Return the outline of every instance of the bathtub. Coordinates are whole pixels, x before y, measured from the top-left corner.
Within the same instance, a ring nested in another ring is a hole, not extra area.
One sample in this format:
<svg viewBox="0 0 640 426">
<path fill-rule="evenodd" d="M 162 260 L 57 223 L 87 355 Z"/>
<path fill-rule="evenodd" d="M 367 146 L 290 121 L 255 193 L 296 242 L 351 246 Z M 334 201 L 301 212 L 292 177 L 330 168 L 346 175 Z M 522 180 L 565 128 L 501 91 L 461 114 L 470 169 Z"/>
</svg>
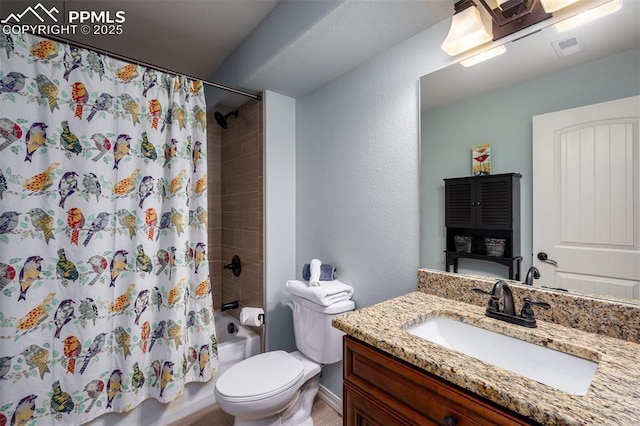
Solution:
<svg viewBox="0 0 640 426">
<path fill-rule="evenodd" d="M 236 363 L 260 352 L 260 338 L 255 332 L 244 326 L 235 318 L 224 312 L 214 312 L 218 345 L 219 365 L 217 373 L 212 380 L 205 383 L 199 382 L 193 382 L 186 384 L 181 398 L 170 403 L 164 404 L 154 399 L 148 399 L 142 402 L 137 408 L 125 414 L 115 413 L 105 414 L 86 424 L 88 426 L 120 426 L 143 425 L 167 425 L 178 422 L 182 419 L 215 404 L 214 389 L 216 381 L 220 374 Z M 229 332 L 229 324 L 233 324 L 234 333 Z"/>
</svg>

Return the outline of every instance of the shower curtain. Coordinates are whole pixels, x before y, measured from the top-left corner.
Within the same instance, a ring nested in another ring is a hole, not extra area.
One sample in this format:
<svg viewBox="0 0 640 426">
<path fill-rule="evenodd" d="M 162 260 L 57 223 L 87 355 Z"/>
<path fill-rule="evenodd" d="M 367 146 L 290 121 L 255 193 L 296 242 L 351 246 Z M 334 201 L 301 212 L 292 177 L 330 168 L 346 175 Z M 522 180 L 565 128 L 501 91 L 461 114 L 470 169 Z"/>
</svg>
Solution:
<svg viewBox="0 0 640 426">
<path fill-rule="evenodd" d="M 208 381 L 215 373 L 218 363 L 207 255 L 207 224 L 206 113 L 202 83 L 123 62 L 89 51 L 34 36 L 0 34 L 0 179 L 0 425 L 80 424 L 108 412 L 127 412 L 149 397 L 168 402 L 180 397 L 185 382 Z"/>
</svg>

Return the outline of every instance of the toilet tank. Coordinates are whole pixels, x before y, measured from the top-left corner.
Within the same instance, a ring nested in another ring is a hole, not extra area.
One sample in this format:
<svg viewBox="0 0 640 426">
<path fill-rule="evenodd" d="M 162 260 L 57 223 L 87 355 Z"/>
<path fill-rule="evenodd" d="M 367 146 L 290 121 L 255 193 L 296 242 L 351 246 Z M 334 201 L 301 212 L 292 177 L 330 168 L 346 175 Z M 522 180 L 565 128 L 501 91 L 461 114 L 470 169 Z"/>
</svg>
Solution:
<svg viewBox="0 0 640 426">
<path fill-rule="evenodd" d="M 337 329 L 332 327 L 331 323 L 333 318 L 345 312 L 352 311 L 355 307 L 354 301 L 350 300 L 339 302 L 326 307 L 291 294 L 290 299 L 290 306 L 293 312 L 293 324 L 297 349 L 311 359 L 321 364 L 332 364 L 342 360 L 342 338 L 345 334 Z"/>
</svg>

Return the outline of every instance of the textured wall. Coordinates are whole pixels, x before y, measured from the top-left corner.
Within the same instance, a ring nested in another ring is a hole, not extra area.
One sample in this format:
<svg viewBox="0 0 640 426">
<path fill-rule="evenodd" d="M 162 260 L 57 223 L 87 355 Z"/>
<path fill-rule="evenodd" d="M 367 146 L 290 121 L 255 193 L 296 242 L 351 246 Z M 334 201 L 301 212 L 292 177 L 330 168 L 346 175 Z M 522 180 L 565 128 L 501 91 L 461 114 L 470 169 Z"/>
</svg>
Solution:
<svg viewBox="0 0 640 426">
<path fill-rule="evenodd" d="M 448 29 L 439 25 L 400 44 L 306 96 L 296 100 L 296 152 L 297 263 L 299 267 L 313 257 L 337 265 L 339 278 L 355 288 L 354 301 L 359 308 L 416 290 L 416 271 L 419 266 L 420 219 L 419 200 L 419 109 L 418 80 L 420 76 L 441 67 L 448 59 L 445 54 L 427 55 L 423 52 L 437 51 L 437 43 Z M 322 384 L 338 396 L 342 394 L 342 373 L 340 364 L 323 367 Z"/>
<path fill-rule="evenodd" d="M 267 315 L 266 326 L 266 350 L 295 350 L 292 316 L 291 310 L 285 305 L 289 299 L 285 286 L 286 281 L 296 277 L 296 192 L 296 160 L 295 119 L 296 109 L 295 99 L 266 90 L 264 94 L 265 122 L 264 158 L 265 176 L 265 273 L 266 310 Z"/>
</svg>

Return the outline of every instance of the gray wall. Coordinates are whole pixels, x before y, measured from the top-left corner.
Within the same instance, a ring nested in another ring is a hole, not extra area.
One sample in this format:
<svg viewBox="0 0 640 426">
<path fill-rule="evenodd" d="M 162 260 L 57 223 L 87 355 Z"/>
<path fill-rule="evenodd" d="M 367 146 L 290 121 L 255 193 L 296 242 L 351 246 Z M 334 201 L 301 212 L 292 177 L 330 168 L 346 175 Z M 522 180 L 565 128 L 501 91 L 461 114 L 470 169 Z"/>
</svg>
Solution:
<svg viewBox="0 0 640 426">
<path fill-rule="evenodd" d="M 253 32 L 237 46 L 224 63 L 220 65 L 208 80 L 232 87 L 244 88 L 247 82 L 251 80 L 255 74 L 267 62 L 290 40 L 294 40 L 341 4 L 345 0 L 306 0 L 281 2 L 269 13 Z M 205 85 L 205 92 L 206 102 L 210 110 L 216 104 L 225 110 L 233 110 L 226 104 L 244 100 L 244 97 L 210 87 Z M 264 87 L 274 93 L 279 89 L 272 87 Z"/>
<path fill-rule="evenodd" d="M 480 143 L 492 143 L 492 174 L 514 172 L 521 172 L 521 250 L 524 272 L 532 265 L 532 115 L 546 113 L 640 94 L 640 50 L 635 49 L 489 93 L 462 100 L 446 106 L 422 112 L 421 123 L 422 165 L 421 188 L 422 229 L 421 252 L 421 265 L 432 269 L 444 269 L 444 178 L 471 175 L 471 146 Z M 460 261 L 459 272 L 477 272 L 507 277 L 507 268 L 493 263 L 465 259 Z"/>
<path fill-rule="evenodd" d="M 271 100 L 283 108 L 278 114 L 272 115 L 270 106 L 265 104 L 265 285 L 267 320 L 266 349 L 292 350 L 295 346 L 290 313 L 284 304 L 289 300 L 283 286 L 287 280 L 300 275 L 302 265 L 315 257 L 337 265 L 341 279 L 355 288 L 354 301 L 359 308 L 415 290 L 419 263 L 419 118 L 418 77 L 450 64 L 452 59 L 439 48 L 447 33 L 450 21 L 446 20 L 380 54 L 375 58 L 312 92 L 295 100 L 295 118 L 288 117 L 289 100 L 276 96 L 277 88 L 268 87 L 272 92 Z M 261 24 L 273 31 L 261 30 L 249 36 L 225 63 L 209 79 L 235 87 L 245 87 L 273 52 L 278 40 L 292 39 L 340 5 L 342 1 L 311 1 L 280 4 Z M 339 397 L 343 394 L 341 363 L 323 367 L 322 384 Z M 280 173 L 277 159 L 278 151 L 290 142 L 288 132 L 295 128 L 295 162 L 292 167 L 286 154 L 284 160 L 285 173 Z M 273 253 L 283 243 L 295 248 L 295 260 L 292 265 L 289 253 Z M 208 106 L 224 100 L 219 90 L 207 95 Z M 270 126 L 285 126 L 286 140 L 281 140 Z M 287 220 L 278 220 L 277 209 L 286 210 Z M 290 28 L 282 23 L 294 20 L 294 25 Z M 278 242 L 278 232 L 283 232 L 283 240 Z M 288 200 L 278 206 L 277 200 Z M 289 194 L 293 184 L 295 195 Z M 295 220 L 287 215 L 294 212 Z M 295 243 L 290 241 L 295 232 Z"/>
<path fill-rule="evenodd" d="M 265 349 L 268 351 L 280 349 L 290 351 L 295 350 L 295 342 L 293 338 L 293 327 L 291 311 L 286 305 L 289 299 L 283 283 L 296 275 L 296 238 L 295 234 L 296 212 L 296 177 L 295 114 L 296 104 L 295 99 L 269 91 L 264 91 L 264 208 L 265 216 L 264 231 L 265 239 L 264 244 L 265 263 L 264 279 L 265 301 Z"/>
<path fill-rule="evenodd" d="M 354 299 L 357 309 L 416 290 L 416 271 L 420 265 L 419 158 L 419 77 L 448 63 L 449 59 L 438 47 L 448 28 L 444 22 L 388 50 L 371 61 L 347 73 L 315 91 L 296 100 L 296 262 L 299 266 L 314 258 L 337 265 L 339 279 L 355 288 Z M 341 363 L 323 367 L 322 384 L 338 396 L 342 396 L 342 378 Z"/>
</svg>

